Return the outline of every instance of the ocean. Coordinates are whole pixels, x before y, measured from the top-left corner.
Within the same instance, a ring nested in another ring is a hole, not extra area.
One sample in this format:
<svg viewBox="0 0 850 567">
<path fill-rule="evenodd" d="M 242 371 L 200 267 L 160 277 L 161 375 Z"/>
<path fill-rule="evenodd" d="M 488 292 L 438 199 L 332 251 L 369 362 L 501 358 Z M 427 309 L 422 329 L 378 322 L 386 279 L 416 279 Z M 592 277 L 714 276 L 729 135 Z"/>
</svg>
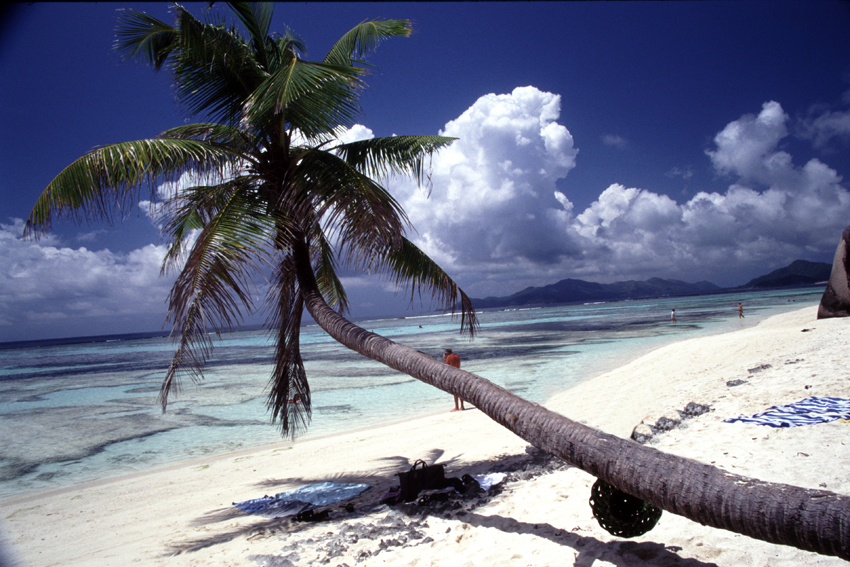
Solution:
<svg viewBox="0 0 850 567">
<path fill-rule="evenodd" d="M 165 415 L 156 400 L 160 384 L 174 350 L 172 339 L 149 334 L 91 338 L 84 341 L 4 344 L 0 349 L 0 499 L 156 468 L 184 461 L 282 442 L 279 430 L 270 424 L 265 402 L 274 346 L 266 331 L 222 333 L 200 384 L 185 378 L 181 392 L 172 396 Z M 449 347 L 461 356 L 462 367 L 538 404 L 578 383 L 619 366 L 651 350 L 679 340 L 751 327 L 770 315 L 817 304 L 824 290 L 818 287 L 522 309 L 489 310 L 480 313 L 480 333 L 473 340 L 459 336 L 459 321 L 442 314 L 358 321 L 361 326 L 438 358 Z M 295 441 L 390 423 L 452 409 L 452 396 L 345 349 L 313 324 L 302 328 L 302 353 L 314 397 L 311 429 Z M 743 302 L 745 318 L 739 319 L 734 303 Z M 676 309 L 678 323 L 670 323 L 671 309 Z"/>
</svg>

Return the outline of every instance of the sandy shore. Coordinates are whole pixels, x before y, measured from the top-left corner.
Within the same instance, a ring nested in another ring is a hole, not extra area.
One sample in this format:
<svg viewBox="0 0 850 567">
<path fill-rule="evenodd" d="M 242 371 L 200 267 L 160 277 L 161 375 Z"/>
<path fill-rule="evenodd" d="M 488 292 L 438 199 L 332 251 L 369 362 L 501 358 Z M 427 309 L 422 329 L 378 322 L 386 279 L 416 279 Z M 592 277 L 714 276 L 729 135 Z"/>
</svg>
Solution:
<svg viewBox="0 0 850 567">
<path fill-rule="evenodd" d="M 0 525 L 12 563 L 29 566 L 184 565 L 325 565 L 451 566 L 474 565 L 509 566 L 742 566 L 849 565 L 844 561 L 756 541 L 665 513 L 653 531 L 628 541 L 608 535 L 593 519 L 588 500 L 593 477 L 528 451 L 526 444 L 475 410 L 426 417 L 401 424 L 218 457 L 88 485 L 0 502 Z M 815 306 L 771 318 L 750 329 L 680 342 L 652 352 L 631 363 L 555 397 L 546 406 L 572 418 L 626 438 L 642 420 L 649 424 L 694 402 L 711 406 L 711 411 L 651 439 L 657 449 L 705 461 L 739 474 L 850 495 L 850 423 L 839 422 L 780 429 L 744 423 L 723 423 L 723 419 L 758 412 L 812 395 L 850 398 L 850 319 L 815 320 Z M 396 480 L 395 474 L 419 458 L 445 464 L 449 476 L 507 471 L 507 480 L 486 495 L 423 506 L 386 507 L 377 500 Z M 326 480 L 371 484 L 371 488 L 353 500 L 354 512 L 332 504 L 327 522 L 303 523 L 244 514 L 230 504 Z"/>
</svg>

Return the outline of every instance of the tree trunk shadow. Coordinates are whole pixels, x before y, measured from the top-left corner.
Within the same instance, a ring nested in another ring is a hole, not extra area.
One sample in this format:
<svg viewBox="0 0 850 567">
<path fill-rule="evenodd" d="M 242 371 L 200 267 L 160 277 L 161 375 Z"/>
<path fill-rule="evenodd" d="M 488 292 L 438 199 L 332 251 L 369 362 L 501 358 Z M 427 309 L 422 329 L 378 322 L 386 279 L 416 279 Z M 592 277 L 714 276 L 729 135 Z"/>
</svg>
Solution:
<svg viewBox="0 0 850 567">
<path fill-rule="evenodd" d="M 590 567 L 596 560 L 602 560 L 615 565 L 634 565 L 637 559 L 649 565 L 663 565 L 667 567 L 717 567 L 716 563 L 708 563 L 691 558 L 682 558 L 676 553 L 680 548 L 656 542 L 639 542 L 624 540 L 605 542 L 591 536 L 582 536 L 571 531 L 556 527 L 548 523 L 528 523 L 500 516 L 486 516 L 472 512 L 465 514 L 458 519 L 472 526 L 497 529 L 505 533 L 528 535 L 546 539 L 575 551 L 574 566 L 579 567 Z"/>
</svg>

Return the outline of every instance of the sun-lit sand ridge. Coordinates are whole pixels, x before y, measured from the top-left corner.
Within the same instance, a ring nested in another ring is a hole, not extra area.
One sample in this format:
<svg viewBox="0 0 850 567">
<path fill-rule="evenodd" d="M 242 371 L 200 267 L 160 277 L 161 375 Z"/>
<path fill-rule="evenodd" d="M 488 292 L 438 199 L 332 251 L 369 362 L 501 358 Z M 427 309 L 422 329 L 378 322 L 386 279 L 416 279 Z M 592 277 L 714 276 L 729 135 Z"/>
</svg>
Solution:
<svg viewBox="0 0 850 567">
<path fill-rule="evenodd" d="M 15 557 L 32 567 L 54 565 L 307 565 L 324 561 L 332 565 L 390 565 L 540 565 L 622 566 L 637 565 L 737 566 L 848 565 L 842 560 L 764 543 L 665 513 L 654 530 L 633 540 L 616 539 L 598 526 L 587 503 L 593 478 L 572 467 L 505 483 L 500 494 L 476 506 L 453 510 L 438 507 L 410 516 L 374 504 L 400 471 L 418 458 L 446 463 L 448 474 L 481 473 L 525 459 L 526 444 L 475 410 L 426 417 L 390 426 L 221 456 L 103 482 L 0 502 L 0 524 Z M 574 419 L 624 437 L 641 421 L 652 422 L 692 401 L 710 405 L 713 411 L 684 422 L 684 427 L 656 436 L 653 446 L 661 450 L 705 461 L 734 473 L 850 495 L 849 423 L 839 422 L 783 429 L 740 423 L 721 423 L 724 418 L 754 413 L 812 395 L 850 398 L 850 319 L 815 320 L 816 306 L 771 318 L 751 329 L 684 341 L 658 349 L 629 364 L 557 396 L 545 405 Z M 303 524 L 242 514 L 231 503 L 326 480 L 369 483 L 374 487 L 355 499 L 353 514 L 334 505 L 329 522 Z M 358 524 L 374 527 L 372 537 L 348 538 L 341 549 L 339 534 Z M 376 528 L 393 523 L 406 529 L 385 536 Z M 731 380 L 745 380 L 744 385 L 726 386 Z"/>
</svg>

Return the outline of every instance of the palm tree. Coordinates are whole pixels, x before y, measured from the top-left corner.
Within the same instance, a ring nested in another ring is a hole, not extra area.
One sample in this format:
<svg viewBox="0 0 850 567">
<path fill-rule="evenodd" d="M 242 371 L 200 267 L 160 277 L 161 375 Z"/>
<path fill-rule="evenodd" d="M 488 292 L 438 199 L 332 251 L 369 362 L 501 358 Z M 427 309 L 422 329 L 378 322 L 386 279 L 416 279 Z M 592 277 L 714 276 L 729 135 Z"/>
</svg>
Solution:
<svg viewBox="0 0 850 567">
<path fill-rule="evenodd" d="M 298 252 L 308 254 L 321 294 L 343 313 L 349 304 L 338 274 L 339 266 L 381 273 L 416 292 L 425 288 L 440 307 L 451 309 L 460 304 L 463 330 L 473 332 L 477 321 L 470 300 L 444 271 L 404 236 L 409 220 L 395 199 L 374 178 L 395 174 L 412 175 L 423 181 L 423 159 L 454 139 L 435 136 L 399 136 L 340 144 L 336 138 L 354 123 L 366 68 L 361 60 L 384 38 L 410 34 L 410 23 L 405 21 L 364 21 L 341 38 L 320 63 L 302 59 L 303 43 L 291 33 L 269 36 L 272 6 L 235 3 L 232 8 L 250 36 L 243 40 L 235 27 L 202 23 L 178 5 L 173 26 L 131 9 L 121 13 L 115 48 L 125 56 L 170 69 L 175 79 L 177 98 L 191 116 L 203 115 L 208 121 L 170 129 L 154 139 L 116 144 L 96 149 L 68 166 L 44 191 L 27 222 L 27 233 L 48 227 L 53 213 L 112 219 L 116 211 L 134 201 L 139 185 L 192 173 L 202 181 L 162 200 L 157 213 L 170 243 L 162 270 L 180 268 L 169 298 L 169 319 L 180 342 L 162 385 L 160 399 L 164 408 L 182 373 L 199 379 L 212 347 L 208 329 L 229 330 L 239 323 L 243 312 L 254 310 L 252 284 L 258 271 L 271 281 L 266 294 L 268 325 L 276 335 L 277 346 L 268 405 L 284 434 L 293 436 L 307 428 L 312 399 L 298 347 L 304 302 L 293 267 Z"/>
<path fill-rule="evenodd" d="M 68 166 L 44 189 L 27 222 L 26 235 L 47 231 L 54 215 L 109 219 L 136 199 L 141 186 L 195 171 L 199 182 L 161 200 L 162 230 L 171 241 L 163 269 L 180 268 L 169 298 L 169 318 L 179 342 L 161 389 L 162 409 L 182 373 L 199 380 L 212 346 L 206 329 L 234 329 L 245 311 L 253 310 L 252 283 L 260 274 L 269 277 L 265 306 L 277 346 L 270 384 L 269 409 L 285 435 L 293 435 L 308 426 L 311 394 L 299 351 L 299 331 L 304 308 L 327 333 L 350 349 L 468 401 L 521 438 L 637 498 L 699 522 L 765 540 L 850 559 L 850 497 L 741 477 L 692 460 L 672 456 L 582 425 L 518 397 L 484 379 L 362 329 L 342 317 L 349 303 L 337 273 L 341 266 L 384 275 L 415 294 L 427 293 L 443 309 L 460 310 L 462 332 L 475 333 L 477 322 L 470 299 L 441 268 L 404 236 L 408 218 L 386 189 L 373 179 L 401 173 L 423 181 L 423 160 L 453 141 L 447 137 L 403 136 L 348 143 L 338 143 L 339 134 L 353 123 L 366 70 L 364 59 L 383 38 L 410 34 L 408 21 L 366 21 L 342 37 L 320 63 L 302 59 L 303 45 L 292 33 L 270 36 L 271 5 L 229 4 L 248 35 L 214 21 L 202 23 L 178 5 L 173 26 L 136 11 L 123 11 L 117 30 L 117 49 L 124 55 L 173 72 L 178 99 L 192 116 L 201 115 L 208 121 L 170 129 L 155 138 L 97 148 Z M 297 394 L 303 403 L 289 403 Z"/>
</svg>

